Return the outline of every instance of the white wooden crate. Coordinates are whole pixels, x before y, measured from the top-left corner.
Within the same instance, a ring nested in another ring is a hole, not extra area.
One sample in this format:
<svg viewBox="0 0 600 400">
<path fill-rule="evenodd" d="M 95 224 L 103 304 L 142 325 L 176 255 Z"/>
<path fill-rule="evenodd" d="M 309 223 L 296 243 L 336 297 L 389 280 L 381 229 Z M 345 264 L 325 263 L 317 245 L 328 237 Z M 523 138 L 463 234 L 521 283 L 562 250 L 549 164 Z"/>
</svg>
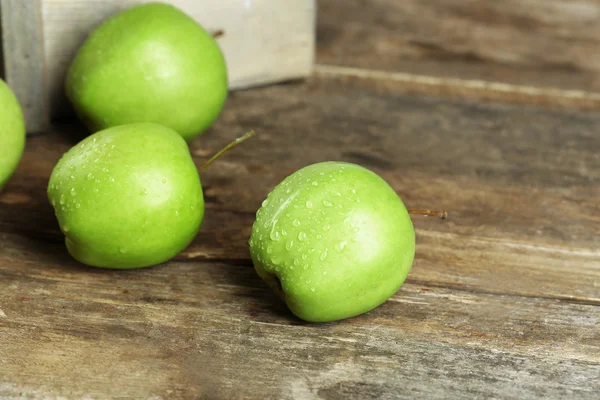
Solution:
<svg viewBox="0 0 600 400">
<path fill-rule="evenodd" d="M 63 115 L 69 111 L 63 88 L 66 71 L 77 50 L 91 30 L 106 18 L 121 10 L 137 4 L 149 2 L 142 0 L 0 0 L 0 12 L 2 16 L 2 32 L 4 77 L 9 85 L 15 92 L 24 110 L 28 132 L 42 131 L 48 124 L 51 118 Z M 164 2 L 172 4 L 187 12 L 209 31 L 223 30 L 224 34 L 218 40 L 227 61 L 231 89 L 238 89 L 304 77 L 311 73 L 314 60 L 316 9 L 316 0 L 169 0 Z"/>
</svg>

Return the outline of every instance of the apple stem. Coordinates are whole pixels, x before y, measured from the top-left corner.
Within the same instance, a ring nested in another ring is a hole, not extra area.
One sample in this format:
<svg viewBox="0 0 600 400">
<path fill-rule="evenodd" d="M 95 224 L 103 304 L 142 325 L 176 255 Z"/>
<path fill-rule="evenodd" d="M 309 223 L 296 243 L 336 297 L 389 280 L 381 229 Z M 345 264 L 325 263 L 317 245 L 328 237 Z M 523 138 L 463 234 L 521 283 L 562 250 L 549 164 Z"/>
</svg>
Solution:
<svg viewBox="0 0 600 400">
<path fill-rule="evenodd" d="M 213 162 L 230 150 L 251 137 L 255 135 L 255 132 L 252 130 L 230 143 L 211 158 L 201 166 L 198 170 L 199 172 L 203 170 L 207 167 Z"/>
<path fill-rule="evenodd" d="M 216 39 L 224 35 L 224 30 L 223 32 L 222 28 L 211 33 L 211 36 L 215 39 Z"/>
<path fill-rule="evenodd" d="M 439 211 L 435 211 L 424 209 L 411 209 L 413 210 L 408 210 L 409 214 L 413 214 L 427 216 L 437 216 L 441 218 L 441 219 L 445 219 L 448 217 L 448 213 L 444 210 Z"/>
</svg>

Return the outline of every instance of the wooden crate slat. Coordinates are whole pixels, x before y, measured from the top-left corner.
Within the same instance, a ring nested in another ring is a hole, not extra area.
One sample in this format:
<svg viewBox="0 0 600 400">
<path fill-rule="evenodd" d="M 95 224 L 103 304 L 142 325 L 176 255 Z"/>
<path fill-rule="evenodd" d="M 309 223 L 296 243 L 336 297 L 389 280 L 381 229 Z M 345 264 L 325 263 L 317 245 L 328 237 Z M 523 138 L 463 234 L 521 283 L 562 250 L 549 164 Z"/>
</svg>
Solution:
<svg viewBox="0 0 600 400">
<path fill-rule="evenodd" d="M 48 124 L 48 111 L 47 94 L 45 90 L 45 79 L 43 41 L 43 24 L 40 13 L 40 4 L 42 0 L 30 0 L 26 1 L 14 0 L 0 0 L 0 10 L 2 18 L 2 42 L 5 78 L 19 100 L 21 104 L 25 118 L 28 131 L 36 132 L 44 129 Z"/>
</svg>

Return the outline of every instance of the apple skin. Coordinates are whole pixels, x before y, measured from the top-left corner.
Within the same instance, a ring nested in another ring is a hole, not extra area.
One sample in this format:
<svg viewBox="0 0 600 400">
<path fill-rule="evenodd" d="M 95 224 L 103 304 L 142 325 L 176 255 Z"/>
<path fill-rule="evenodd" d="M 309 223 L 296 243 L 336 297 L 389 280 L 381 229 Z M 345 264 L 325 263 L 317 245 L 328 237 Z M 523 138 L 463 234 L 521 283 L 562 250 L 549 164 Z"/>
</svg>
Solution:
<svg viewBox="0 0 600 400">
<path fill-rule="evenodd" d="M 209 33 L 185 13 L 170 5 L 158 3 L 150 3 L 132 7 L 109 18 L 92 32 L 77 53 L 68 71 L 65 85 L 66 93 L 80 118 L 92 132 L 123 124 L 146 122 L 164 125 L 176 131 L 188 141 L 201 134 L 218 118 L 228 93 L 228 81 L 226 64 L 219 46 Z"/>
<path fill-rule="evenodd" d="M 297 317 L 310 322 L 328 322 L 352 317 L 369 311 L 383 303 L 397 291 L 404 281 L 412 265 L 415 249 L 415 233 L 408 211 L 394 190 L 378 175 L 358 165 L 340 162 L 324 162 L 307 166 L 284 179 L 270 194 L 258 211 L 249 242 L 251 255 L 256 272 L 287 304 L 289 308 Z"/>
<path fill-rule="evenodd" d="M 169 260 L 189 245 L 197 234 L 204 214 L 204 202 L 200 179 L 186 142 L 173 130 L 159 125 L 142 123 L 119 126 L 100 131 L 88 137 L 65 153 L 53 170 L 48 187 L 48 198 L 53 206 L 69 252 L 76 260 L 91 266 L 110 268 L 139 268 L 154 265 Z"/>
<path fill-rule="evenodd" d="M 0 79 L 0 191 L 15 171 L 22 156 L 24 148 L 26 131 L 22 110 L 15 95 L 2 79 Z"/>
</svg>

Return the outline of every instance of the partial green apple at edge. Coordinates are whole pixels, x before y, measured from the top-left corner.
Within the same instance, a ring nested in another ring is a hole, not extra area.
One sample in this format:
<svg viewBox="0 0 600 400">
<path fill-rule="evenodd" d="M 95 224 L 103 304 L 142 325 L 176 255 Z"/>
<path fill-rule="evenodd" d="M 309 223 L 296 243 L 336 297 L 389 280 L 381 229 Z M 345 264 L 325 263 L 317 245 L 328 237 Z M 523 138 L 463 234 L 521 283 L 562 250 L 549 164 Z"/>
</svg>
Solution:
<svg viewBox="0 0 600 400">
<path fill-rule="evenodd" d="M 17 99 L 12 91 L 1 78 L 0 81 L 0 189 L 1 191 L 16 169 L 23 154 L 25 143 L 26 130 L 22 110 Z"/>
<path fill-rule="evenodd" d="M 286 178 L 272 190 L 258 211 L 249 242 L 251 256 L 256 272 L 285 302 L 297 317 L 310 322 L 324 322 L 344 319 L 367 312 L 383 303 L 397 291 L 406 278 L 412 265 L 415 251 L 415 233 L 408 211 L 394 190 L 378 175 L 358 165 L 341 162 L 322 162 L 302 168 Z M 412 210 L 416 214 L 446 216 L 435 211 Z"/>
<path fill-rule="evenodd" d="M 228 94 L 228 77 L 226 63 L 220 47 L 213 37 L 192 18 L 174 6 L 160 3 L 149 3 L 135 6 L 118 13 L 106 20 L 93 31 L 78 51 L 68 71 L 65 86 L 66 93 L 80 118 L 92 132 L 123 124 L 148 122 L 166 126 L 174 130 L 188 141 L 205 132 L 219 116 Z"/>
<path fill-rule="evenodd" d="M 161 125 L 141 123 L 118 126 L 98 132 L 88 137 L 65 153 L 53 170 L 48 186 L 48 198 L 54 209 L 69 252 L 76 260 L 91 266 L 122 269 L 147 267 L 169 260 L 185 248 L 196 237 L 204 215 L 204 199 L 199 174 L 186 142 L 174 131 Z M 201 170 L 232 147 L 251 136 L 253 132 L 235 141 L 202 166 Z"/>
</svg>

